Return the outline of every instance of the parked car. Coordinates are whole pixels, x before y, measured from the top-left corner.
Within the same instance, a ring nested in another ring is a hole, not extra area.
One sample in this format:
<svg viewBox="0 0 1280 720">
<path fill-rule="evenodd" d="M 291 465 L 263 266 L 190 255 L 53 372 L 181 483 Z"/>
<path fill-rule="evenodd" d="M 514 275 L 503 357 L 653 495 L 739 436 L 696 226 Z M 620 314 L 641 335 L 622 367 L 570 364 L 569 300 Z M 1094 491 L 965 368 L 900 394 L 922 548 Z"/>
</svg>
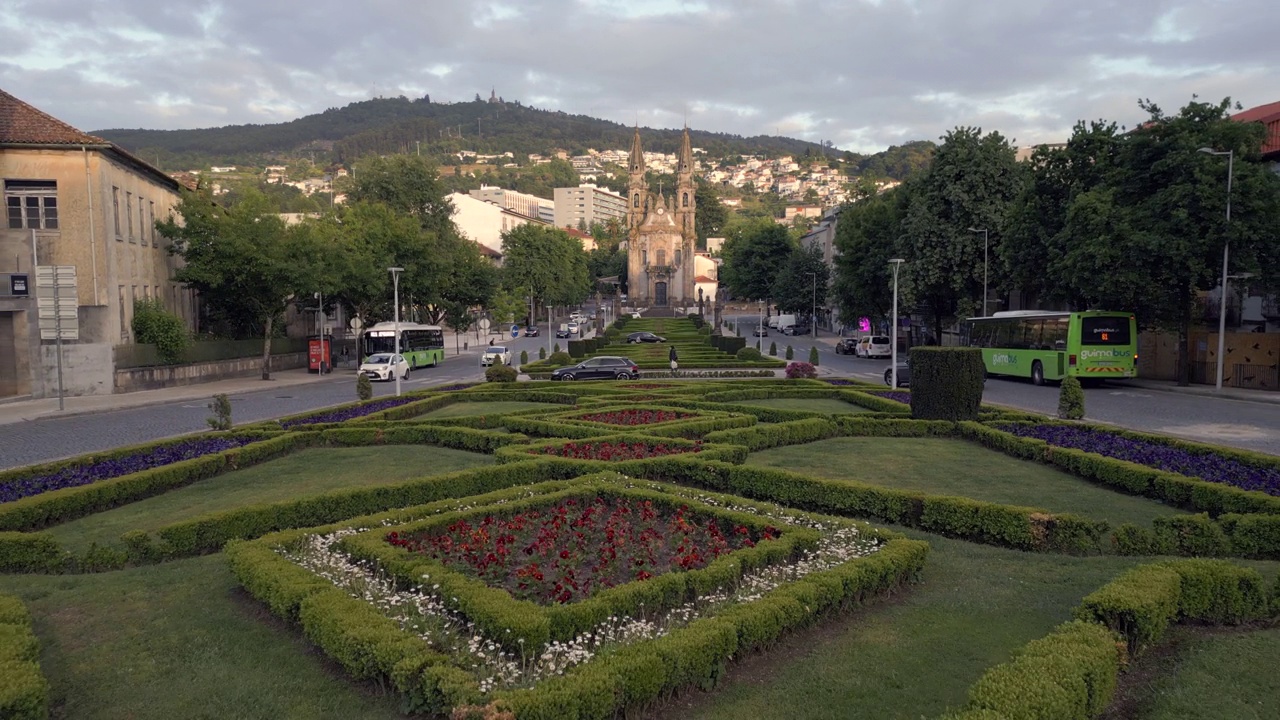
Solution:
<svg viewBox="0 0 1280 720">
<path fill-rule="evenodd" d="M 648 331 L 632 332 L 627 337 L 627 343 L 662 343 L 667 342 L 665 338 Z"/>
<path fill-rule="evenodd" d="M 525 337 L 538 337 L 540 334 L 539 327 L 530 325 L 525 328 Z"/>
<path fill-rule="evenodd" d="M 382 380 L 389 381 L 398 376 L 403 380 L 409 378 L 410 366 L 403 356 L 390 353 L 377 353 L 368 357 L 358 368 L 358 373 L 366 375 L 372 380 Z"/>
<path fill-rule="evenodd" d="M 753 329 L 753 337 L 768 337 L 768 329 L 765 325 L 760 325 Z"/>
<path fill-rule="evenodd" d="M 565 381 L 599 379 L 617 379 L 622 380 L 639 378 L 640 372 L 638 366 L 629 358 L 618 356 L 599 356 L 582 361 L 576 365 L 556 369 L 551 375 L 551 381 Z"/>
<path fill-rule="evenodd" d="M 488 366 L 496 364 L 501 365 L 511 365 L 511 352 L 504 346 L 490 346 L 486 350 L 481 359 L 481 366 Z"/>
<path fill-rule="evenodd" d="M 892 351 L 890 338 L 886 336 L 868 336 L 861 339 L 858 348 L 857 356 L 868 358 L 887 358 L 891 356 Z"/>
<path fill-rule="evenodd" d="M 805 324 L 794 324 L 783 327 L 782 331 L 784 335 L 793 336 L 802 336 L 810 334 L 811 330 L 811 327 Z"/>
<path fill-rule="evenodd" d="M 910 384 L 910 367 L 908 362 L 904 361 L 899 361 L 897 365 L 897 387 L 908 387 Z M 884 378 L 885 384 L 893 387 L 892 367 L 885 369 Z"/>
<path fill-rule="evenodd" d="M 859 342 L 858 338 L 842 338 L 835 344 L 835 354 L 852 355 L 856 354 L 856 349 Z"/>
</svg>

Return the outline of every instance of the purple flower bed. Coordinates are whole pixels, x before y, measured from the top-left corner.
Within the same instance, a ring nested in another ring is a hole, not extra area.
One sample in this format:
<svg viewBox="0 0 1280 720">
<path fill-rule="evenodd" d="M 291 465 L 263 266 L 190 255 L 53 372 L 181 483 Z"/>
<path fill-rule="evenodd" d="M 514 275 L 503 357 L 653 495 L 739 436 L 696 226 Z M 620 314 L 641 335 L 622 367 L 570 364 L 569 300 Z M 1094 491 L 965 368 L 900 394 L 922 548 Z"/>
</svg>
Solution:
<svg viewBox="0 0 1280 720">
<path fill-rule="evenodd" d="M 48 474 L 25 477 L 0 484 L 0 503 L 7 502 L 60 489 L 80 486 L 174 463 L 236 448 L 261 439 L 257 437 L 241 437 L 230 436 L 196 438 L 140 451 L 123 456 L 64 468 Z"/>
<path fill-rule="evenodd" d="M 868 393 L 873 395 L 891 400 L 908 405 L 911 403 L 911 396 L 909 392 L 891 391 L 876 391 Z"/>
<path fill-rule="evenodd" d="M 1259 491 L 1280 497 L 1280 470 L 1258 467 L 1212 453 L 1201 454 L 1190 452 L 1164 444 L 1119 436 L 1111 433 L 1083 428 L 1053 425 L 1015 425 L 999 423 L 992 427 L 1020 436 L 1040 439 L 1056 446 L 1078 449 L 1140 464 L 1157 469 L 1200 478 L 1206 481 L 1225 484 L 1246 490 Z"/>
<path fill-rule="evenodd" d="M 843 386 L 860 385 L 861 383 L 851 380 L 834 378 L 824 378 L 823 381 L 829 384 L 839 386 Z"/>
<path fill-rule="evenodd" d="M 478 383 L 466 383 L 464 384 L 456 384 L 431 388 L 429 389 L 434 392 L 451 391 L 464 390 L 476 386 Z"/>
<path fill-rule="evenodd" d="M 367 415 L 423 399 L 419 396 L 400 396 L 387 398 L 361 405 L 348 407 L 324 413 L 316 414 L 281 422 L 282 428 L 289 429 L 294 427 L 314 424 L 340 422 Z"/>
</svg>

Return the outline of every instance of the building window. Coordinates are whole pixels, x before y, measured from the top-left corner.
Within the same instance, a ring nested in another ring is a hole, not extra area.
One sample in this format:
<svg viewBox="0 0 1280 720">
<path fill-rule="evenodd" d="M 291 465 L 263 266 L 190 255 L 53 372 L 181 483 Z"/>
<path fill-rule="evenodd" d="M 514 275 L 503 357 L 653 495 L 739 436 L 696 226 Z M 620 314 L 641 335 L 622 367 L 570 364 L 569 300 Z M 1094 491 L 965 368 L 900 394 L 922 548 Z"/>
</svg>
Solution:
<svg viewBox="0 0 1280 720">
<path fill-rule="evenodd" d="M 118 241 L 122 239 L 120 215 L 119 188 L 113 186 L 112 193 L 115 235 Z"/>
<path fill-rule="evenodd" d="M 656 252 L 657 261 L 657 265 L 661 266 L 665 266 L 666 262 L 666 256 L 665 249 L 658 249 Z"/>
<path fill-rule="evenodd" d="M 681 250 L 678 249 L 674 251 L 674 265 L 679 266 L 681 263 Z"/>
<path fill-rule="evenodd" d="M 144 203 L 143 199 L 139 197 L 138 204 L 139 240 L 144 247 L 147 243 L 147 228 L 145 220 Z"/>
<path fill-rule="evenodd" d="M 8 218 L 8 228 L 13 229 L 29 229 L 58 230 L 57 186 L 55 181 L 17 180 L 5 180 L 5 194 Z"/>
<path fill-rule="evenodd" d="M 633 208 L 640 208 L 640 196 L 638 193 L 633 196 Z"/>
<path fill-rule="evenodd" d="M 134 232 L 132 208 L 133 208 L 133 194 L 126 192 L 126 216 L 128 228 L 128 238 L 130 242 L 136 242 Z"/>
<path fill-rule="evenodd" d="M 148 207 L 149 226 L 151 230 L 152 244 L 155 247 L 160 247 L 156 236 L 154 214 L 154 202 L 149 200 Z"/>
<path fill-rule="evenodd" d="M 689 208 L 689 195 L 686 191 L 682 195 L 682 207 Z"/>
</svg>

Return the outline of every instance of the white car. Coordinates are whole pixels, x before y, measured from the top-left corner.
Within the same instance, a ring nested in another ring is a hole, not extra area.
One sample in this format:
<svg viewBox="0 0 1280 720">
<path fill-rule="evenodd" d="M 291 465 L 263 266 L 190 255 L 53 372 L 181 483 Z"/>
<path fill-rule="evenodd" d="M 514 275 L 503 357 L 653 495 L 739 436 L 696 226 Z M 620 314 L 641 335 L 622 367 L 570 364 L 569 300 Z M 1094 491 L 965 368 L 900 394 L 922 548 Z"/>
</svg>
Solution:
<svg viewBox="0 0 1280 720">
<path fill-rule="evenodd" d="M 503 346 L 490 346 L 486 350 L 481 359 L 481 366 L 488 366 L 496 364 L 501 365 L 511 365 L 511 355 L 509 350 Z"/>
<path fill-rule="evenodd" d="M 568 332 L 572 335 L 581 335 L 581 327 L 579 322 L 575 320 L 571 320 L 567 325 Z"/>
<path fill-rule="evenodd" d="M 393 380 L 398 375 L 402 380 L 409 378 L 410 366 L 403 356 L 390 353 L 377 353 L 367 358 L 358 368 L 358 373 L 363 374 L 374 380 Z"/>
<path fill-rule="evenodd" d="M 890 338 L 886 336 L 871 336 L 862 338 L 857 347 L 857 354 L 862 357 L 867 358 L 886 358 L 890 357 L 892 351 Z"/>
</svg>

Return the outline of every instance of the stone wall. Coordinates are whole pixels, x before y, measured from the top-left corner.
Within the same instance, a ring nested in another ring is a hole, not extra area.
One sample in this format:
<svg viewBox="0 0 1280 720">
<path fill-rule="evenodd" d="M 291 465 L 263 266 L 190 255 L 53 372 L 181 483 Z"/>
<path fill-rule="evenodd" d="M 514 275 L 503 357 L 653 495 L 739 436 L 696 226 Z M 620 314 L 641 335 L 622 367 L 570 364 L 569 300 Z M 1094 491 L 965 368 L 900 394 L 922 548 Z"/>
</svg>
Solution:
<svg viewBox="0 0 1280 720">
<path fill-rule="evenodd" d="M 204 383 L 230 378 L 261 375 L 261 356 L 175 366 L 162 366 L 115 370 L 114 392 L 122 393 Z M 272 355 L 272 371 L 277 371 L 307 367 L 307 352 Z"/>
</svg>

